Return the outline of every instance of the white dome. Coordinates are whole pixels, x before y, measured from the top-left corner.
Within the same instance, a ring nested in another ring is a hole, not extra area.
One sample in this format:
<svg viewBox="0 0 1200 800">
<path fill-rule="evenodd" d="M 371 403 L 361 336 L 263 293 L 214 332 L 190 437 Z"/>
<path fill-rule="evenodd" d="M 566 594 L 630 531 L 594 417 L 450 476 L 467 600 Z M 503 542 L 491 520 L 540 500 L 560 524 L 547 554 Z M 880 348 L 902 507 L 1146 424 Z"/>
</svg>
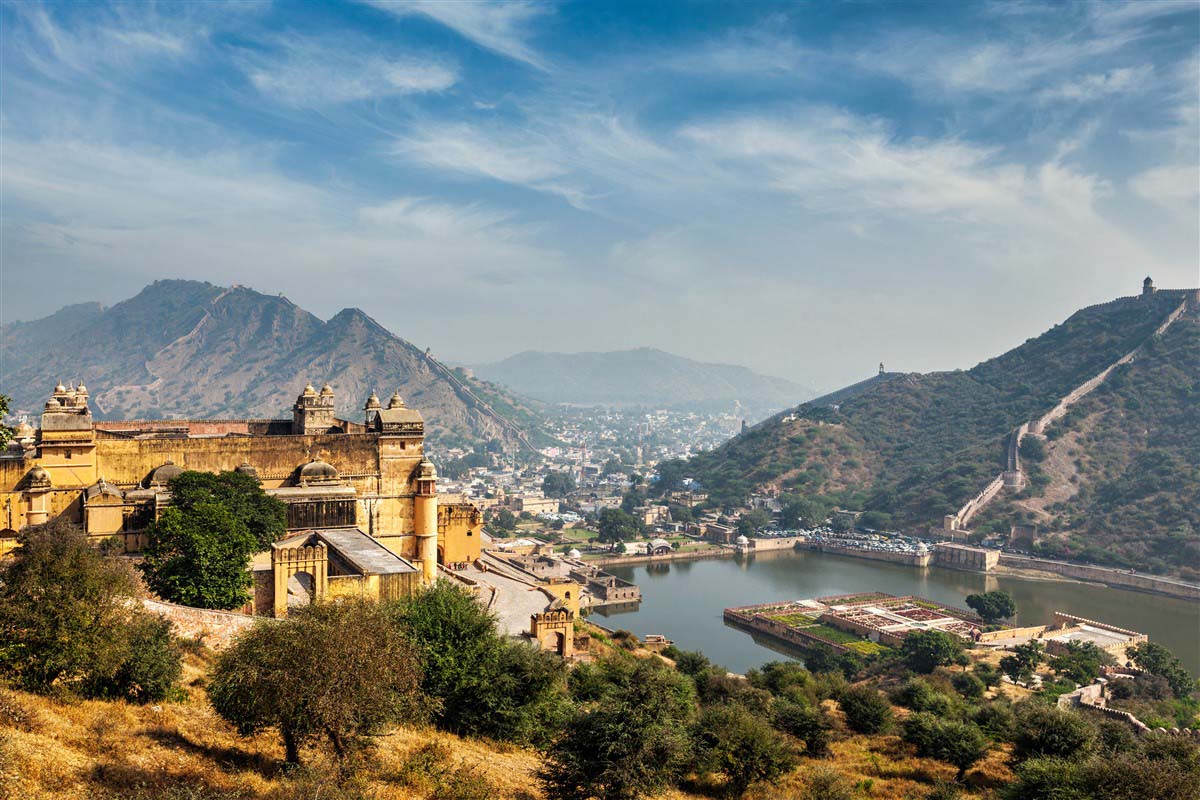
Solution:
<svg viewBox="0 0 1200 800">
<path fill-rule="evenodd" d="M 567 556 L 572 559 L 577 559 L 581 558 L 581 553 L 578 549 L 574 549 L 574 548 L 568 551 Z"/>
<path fill-rule="evenodd" d="M 749 539 L 744 535 L 739 535 L 736 539 L 736 544 L 740 545 L 744 545 L 749 543 Z"/>
</svg>

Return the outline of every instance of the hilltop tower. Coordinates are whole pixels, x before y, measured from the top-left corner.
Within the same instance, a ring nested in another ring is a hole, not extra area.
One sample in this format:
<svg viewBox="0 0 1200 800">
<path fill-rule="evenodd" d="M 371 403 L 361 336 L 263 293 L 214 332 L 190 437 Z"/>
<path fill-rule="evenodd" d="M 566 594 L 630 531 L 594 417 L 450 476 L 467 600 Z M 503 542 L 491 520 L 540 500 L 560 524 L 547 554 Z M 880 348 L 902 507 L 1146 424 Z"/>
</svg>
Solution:
<svg viewBox="0 0 1200 800">
<path fill-rule="evenodd" d="M 438 517 L 436 483 L 436 472 L 433 463 L 424 458 L 417 467 L 415 478 L 416 488 L 414 500 L 414 531 L 417 541 L 417 558 L 421 561 L 424 583 L 431 586 L 437 579 L 437 553 Z"/>
<path fill-rule="evenodd" d="M 1147 276 L 1144 280 L 1142 286 L 1142 297 L 1153 295 L 1156 291 L 1156 288 L 1151 277 Z"/>
</svg>

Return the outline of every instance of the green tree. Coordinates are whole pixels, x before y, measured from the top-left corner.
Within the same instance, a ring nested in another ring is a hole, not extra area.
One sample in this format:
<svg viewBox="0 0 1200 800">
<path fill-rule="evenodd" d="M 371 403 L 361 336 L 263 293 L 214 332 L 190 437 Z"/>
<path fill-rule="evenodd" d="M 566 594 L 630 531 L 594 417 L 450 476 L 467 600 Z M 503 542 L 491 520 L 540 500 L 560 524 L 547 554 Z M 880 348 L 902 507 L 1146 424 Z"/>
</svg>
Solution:
<svg viewBox="0 0 1200 800">
<path fill-rule="evenodd" d="M 1016 612 L 1016 606 L 1014 600 L 1008 592 L 1003 590 L 997 590 L 979 594 L 971 594 L 966 597 L 966 603 L 968 607 L 976 611 L 984 621 L 993 624 L 1005 619 L 1011 618 Z"/>
<path fill-rule="evenodd" d="M 186 470 L 169 481 L 172 504 L 147 529 L 147 540 L 141 569 L 150 588 L 169 601 L 196 607 L 226 609 L 236 608 L 248 600 L 252 577 L 247 568 L 251 554 L 267 548 L 284 534 L 286 527 L 286 511 L 283 503 L 266 495 L 254 477 L 237 472 L 207 473 Z"/>
<path fill-rule="evenodd" d="M 547 497 L 561 498 L 565 497 L 576 488 L 576 482 L 574 477 L 570 472 L 564 471 L 552 471 L 544 478 L 542 486 L 543 492 Z"/>
<path fill-rule="evenodd" d="M 1058 674 L 1080 684 L 1089 684 L 1099 675 L 1101 666 L 1114 663 L 1114 658 L 1091 642 L 1067 642 L 1067 650 L 1049 659 L 1049 666 Z"/>
<path fill-rule="evenodd" d="M 627 800 L 661 792 L 676 782 L 690 761 L 691 742 L 686 733 L 695 714 L 695 700 L 689 678 L 650 661 L 638 659 L 634 664 L 605 664 L 588 671 L 587 682 L 596 698 L 582 707 L 568 723 L 562 735 L 551 745 L 538 775 L 548 795 L 563 800 Z"/>
<path fill-rule="evenodd" d="M 136 591 L 136 579 L 124 563 L 102 556 L 79 528 L 56 522 L 24 529 L 19 536 L 20 546 L 0 572 L 0 663 L 10 679 L 29 691 L 47 692 L 58 683 L 70 687 L 91 675 L 112 675 L 125 657 L 124 633 L 132 617 L 128 600 Z"/>
<path fill-rule="evenodd" d="M 318 735 L 325 738 L 340 761 L 365 746 L 365 736 L 389 725 L 423 720 L 425 701 L 420 692 L 421 671 L 415 652 L 382 605 L 360 601 L 310 606 L 293 612 L 284 621 L 264 621 L 241 635 L 218 658 L 211 671 L 208 692 L 214 710 L 246 736 L 271 727 L 280 731 L 289 764 L 299 764 L 301 746 Z"/>
<path fill-rule="evenodd" d="M 8 416 L 11 399 L 8 395 L 0 394 L 0 449 L 7 447 L 8 443 L 11 442 L 15 434 L 15 429 L 7 425 L 3 424 L 4 418 Z"/>
<path fill-rule="evenodd" d="M 505 531 L 511 532 L 516 529 L 518 521 L 516 516 L 508 509 L 500 509 L 495 518 L 495 523 L 498 528 Z"/>
<path fill-rule="evenodd" d="M 186 514 L 194 513 L 199 507 L 212 503 L 220 504 L 237 520 L 246 527 L 257 543 L 260 550 L 268 549 L 272 543 L 283 537 L 286 532 L 286 505 L 281 501 L 266 494 L 255 477 L 235 471 L 216 473 L 186 471 L 173 478 L 168 484 L 171 495 L 171 506 Z"/>
<path fill-rule="evenodd" d="M 953 664 L 956 658 L 962 651 L 962 644 L 959 638 L 949 633 L 933 630 L 911 632 L 906 636 L 900 649 L 906 665 L 915 672 L 926 674 L 933 672 L 937 667 Z"/>
<path fill-rule="evenodd" d="M 133 598 L 137 580 L 125 562 L 102 555 L 79 529 L 59 522 L 23 530 L 13 558 L 0 570 L 0 671 L 17 685 L 32 691 L 77 690 L 88 696 L 120 697 L 137 703 L 163 700 L 181 673 L 181 656 L 169 623 L 142 610 Z"/>
<path fill-rule="evenodd" d="M 1042 659 L 1042 645 L 1036 641 L 1030 641 L 1020 645 L 1016 646 L 1011 654 L 1000 659 L 999 664 L 1000 670 L 1014 681 L 1029 682 Z"/>
<path fill-rule="evenodd" d="M 1188 698 L 1196 691 L 1196 682 L 1189 674 L 1177 657 L 1172 654 L 1168 648 L 1153 642 L 1141 642 L 1126 651 L 1136 666 L 1153 675 L 1157 675 L 1166 679 L 1177 698 Z"/>
<path fill-rule="evenodd" d="M 150 589 L 166 600 L 188 606 L 218 609 L 234 609 L 247 602 L 253 579 L 248 569 L 250 557 L 260 546 L 245 524 L 240 522 L 228 508 L 216 501 L 197 503 L 189 509 L 168 508 L 147 528 L 147 540 L 140 568 Z"/>
<path fill-rule="evenodd" d="M 613 543 L 635 539 L 641 535 L 642 527 L 638 520 L 630 514 L 620 509 L 604 509 L 600 512 L 597 539 L 602 542 Z"/>
<path fill-rule="evenodd" d="M 423 668 L 421 691 L 434 700 L 433 720 L 440 727 L 458 734 L 479 735 L 520 742 L 541 743 L 554 735 L 566 716 L 565 669 L 560 658 L 518 642 L 511 642 L 498 635 L 493 617 L 467 592 L 446 580 L 393 607 L 392 611 L 397 623 L 416 646 Z"/>
<path fill-rule="evenodd" d="M 847 687 L 838 697 L 838 703 L 846 718 L 847 723 L 851 729 L 859 733 L 872 734 L 883 732 L 891 726 L 893 718 L 893 712 L 886 698 L 874 687 L 864 685 Z"/>
<path fill-rule="evenodd" d="M 741 795 L 753 783 L 775 779 L 790 770 L 796 761 L 787 743 L 769 724 L 740 705 L 723 703 L 704 709 L 699 718 L 694 735 L 696 757 L 702 771 L 717 772 L 726 775 L 728 790 L 735 795 Z"/>
</svg>

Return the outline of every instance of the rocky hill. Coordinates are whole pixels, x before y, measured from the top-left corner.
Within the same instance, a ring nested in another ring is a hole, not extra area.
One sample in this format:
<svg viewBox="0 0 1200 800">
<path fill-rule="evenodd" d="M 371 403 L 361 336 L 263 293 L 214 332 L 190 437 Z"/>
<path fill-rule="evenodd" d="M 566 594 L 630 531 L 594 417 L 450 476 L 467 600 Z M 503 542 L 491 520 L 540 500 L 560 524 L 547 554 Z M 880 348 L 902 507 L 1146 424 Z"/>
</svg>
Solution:
<svg viewBox="0 0 1200 800">
<path fill-rule="evenodd" d="M 627 351 L 570 353 L 524 352 L 495 363 L 476 366 L 473 371 L 479 376 L 506 385 L 520 393 L 546 402 L 591 405 L 668 407 L 693 410 L 725 410 L 738 401 L 747 411 L 768 414 L 815 394 L 811 390 L 787 380 L 758 374 L 744 367 L 724 364 L 703 363 L 651 348 L 639 348 Z"/>
<path fill-rule="evenodd" d="M 768 420 L 712 452 L 665 469 L 670 484 L 685 476 L 696 477 L 720 501 L 740 501 L 757 488 L 770 487 L 824 509 L 837 505 L 873 511 L 872 523 L 919 531 L 939 526 L 1006 469 L 1007 444 L 1017 426 L 1046 414 L 1074 390 L 1135 350 L 1134 359 L 1117 367 L 1040 436 L 1026 437 L 1022 449 L 1026 481 L 1020 492 L 1005 491 L 970 523 L 977 535 L 1009 531 L 1013 524 L 1038 525 L 1038 547 L 1049 553 L 1171 573 L 1200 560 L 1200 320 L 1194 306 L 1158 335 L 1154 334 L 1185 301 L 1185 291 L 1162 291 L 1145 297 L 1131 297 L 1084 309 L 1045 333 L 1000 356 L 963 371 L 888 376 L 829 401 L 812 401 Z"/>
<path fill-rule="evenodd" d="M 306 382 L 328 382 L 335 388 L 338 416 L 358 421 L 365 398 L 373 389 L 384 398 L 396 389 L 425 415 L 432 440 L 444 444 L 471 444 L 499 437 L 516 444 L 538 436 L 537 414 L 530 404 L 502 390 L 462 378 L 423 351 L 388 331 L 359 309 L 345 309 L 325 322 L 281 296 L 270 296 L 242 287 L 223 288 L 199 281 L 157 281 L 134 297 L 107 308 L 95 303 L 70 306 L 40 320 L 4 325 L 0 353 L 4 368 L 4 391 L 13 397 L 13 409 L 38 411 L 56 381 L 85 380 L 91 393 L 93 413 L 105 419 L 284 417 Z M 500 412 L 484 396 L 505 405 Z"/>
</svg>

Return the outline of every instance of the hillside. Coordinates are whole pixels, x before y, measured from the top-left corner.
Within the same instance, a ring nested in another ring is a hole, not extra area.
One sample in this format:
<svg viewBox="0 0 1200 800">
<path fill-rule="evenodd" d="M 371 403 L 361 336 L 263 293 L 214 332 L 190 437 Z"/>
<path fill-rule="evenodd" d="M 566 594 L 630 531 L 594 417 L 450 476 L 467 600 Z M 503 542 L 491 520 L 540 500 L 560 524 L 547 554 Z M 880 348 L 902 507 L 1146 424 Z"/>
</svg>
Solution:
<svg viewBox="0 0 1200 800">
<path fill-rule="evenodd" d="M 1058 400 L 1142 344 L 1184 300 L 1184 293 L 1163 291 L 1146 298 L 1125 298 L 1079 311 L 1060 325 L 1004 354 L 965 371 L 891 376 L 841 397 L 837 406 L 814 401 L 768 420 L 716 450 L 667 469 L 672 482 L 683 476 L 695 477 L 721 501 L 740 501 L 757 487 L 768 486 L 808 499 L 878 512 L 876 522 L 918 531 L 939 525 L 1005 468 L 1005 443 L 1015 427 L 1053 408 Z M 1002 513 L 1003 501 L 972 523 L 979 530 L 1002 530 L 1031 517 L 1081 536 L 1098 535 L 1087 549 L 1089 559 L 1166 570 L 1187 563 L 1200 535 L 1200 504 L 1194 503 L 1198 459 L 1196 399 L 1200 377 L 1196 312 L 1192 310 L 1121 368 L 1047 432 L 1052 437 L 1063 437 L 1082 465 L 1074 476 L 1062 475 L 1076 490 L 1062 495 L 1062 505 L 1042 512 Z M 1130 535 L 1144 542 L 1123 556 L 1099 552 L 1100 548 Z M 1044 491 L 1050 481 L 1032 467 L 1027 495 Z M 1077 542 L 1075 548 L 1056 546 L 1054 552 L 1082 554 Z M 1090 433 L 1065 436 L 1074 428 Z"/>
<path fill-rule="evenodd" d="M 325 322 L 281 296 L 270 296 L 242 287 L 225 288 L 194 281 L 157 281 L 132 298 L 105 309 L 98 304 L 73 305 L 38 321 L 10 323 L 1 329 L 0 356 L 4 366 L 4 390 L 13 396 L 13 408 L 37 412 L 56 381 L 87 380 L 94 414 L 103 419 L 183 417 L 203 418 L 284 417 L 306 382 L 329 383 L 335 388 L 338 416 L 358 421 L 365 398 L 373 389 L 384 399 L 396 389 L 425 416 L 432 440 L 445 444 L 469 444 L 500 437 L 515 443 L 528 434 L 537 436 L 537 415 L 529 404 L 504 391 L 464 380 L 411 343 L 392 334 L 359 309 L 345 309 Z M 509 416 L 496 410 L 483 394 L 503 403 Z"/>
<path fill-rule="evenodd" d="M 428 728 L 397 728 L 377 737 L 376 753 L 356 767 L 350 779 L 340 782 L 331 756 L 313 748 L 303 768 L 289 770 L 282 764 L 283 748 L 272 731 L 242 738 L 209 707 L 203 676 L 211 655 L 204 651 L 188 657 L 184 682 L 186 697 L 152 706 L 100 700 L 58 700 L 0 687 L 0 800 L 291 800 L 298 797 L 331 800 L 551 800 L 539 790 L 536 773 L 545 756 L 534 749 L 458 736 Z M 754 787 L 746 800 L 825 797 L 809 788 L 821 777 L 845 790 L 865 782 L 874 786 L 870 797 L 886 800 L 925 796 L 935 781 L 953 778 L 954 768 L 930 758 L 919 758 L 895 735 L 857 736 L 840 725 L 828 757 L 809 761 L 771 786 Z M 969 786 L 956 796 L 964 800 L 991 796 L 991 790 L 1012 780 L 1006 750 L 997 749 L 974 769 Z M 654 796 L 656 800 L 700 800 L 723 796 L 709 786 L 689 792 L 671 788 Z"/>
<path fill-rule="evenodd" d="M 784 379 L 760 375 L 742 366 L 703 363 L 650 348 L 639 348 L 625 351 L 574 353 L 524 352 L 495 363 L 476 366 L 473 370 L 477 376 L 506 385 L 519 393 L 550 403 L 622 406 L 651 406 L 710 411 L 727 409 L 738 401 L 749 411 L 765 414 L 793 404 L 812 395 L 810 389 Z"/>
</svg>

